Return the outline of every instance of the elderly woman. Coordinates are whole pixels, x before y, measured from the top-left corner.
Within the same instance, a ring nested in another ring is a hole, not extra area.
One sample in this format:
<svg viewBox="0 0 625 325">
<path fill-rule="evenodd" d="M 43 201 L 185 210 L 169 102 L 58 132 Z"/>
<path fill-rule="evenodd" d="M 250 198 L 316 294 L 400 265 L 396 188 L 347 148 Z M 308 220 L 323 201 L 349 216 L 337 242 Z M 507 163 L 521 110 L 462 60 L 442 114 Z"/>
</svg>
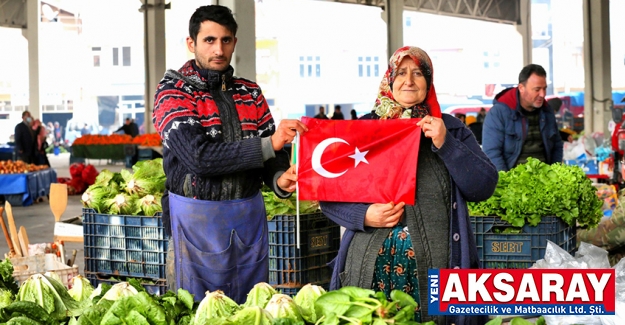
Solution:
<svg viewBox="0 0 625 325">
<path fill-rule="evenodd" d="M 423 131 L 419 148 L 415 205 L 406 205 L 402 202 L 378 203 L 374 204 L 354 203 L 320 202 L 322 209 L 329 218 L 346 228 L 337 258 L 331 263 L 333 270 L 331 290 L 344 286 L 356 286 L 385 292 L 388 297 L 392 289 L 400 289 L 412 296 L 420 305 L 415 315 L 417 321 L 435 320 L 439 324 L 483 324 L 487 321 L 482 317 L 457 316 L 435 317 L 428 315 L 427 269 L 458 268 L 478 268 L 480 264 L 465 202 L 486 200 L 494 192 L 498 179 L 496 168 L 482 151 L 471 131 L 457 118 L 441 113 L 433 82 L 433 70 L 430 58 L 423 50 L 415 47 L 404 47 L 397 50 L 390 59 L 389 67 L 381 83 L 374 110 L 362 119 L 422 118 L 418 123 Z"/>
</svg>

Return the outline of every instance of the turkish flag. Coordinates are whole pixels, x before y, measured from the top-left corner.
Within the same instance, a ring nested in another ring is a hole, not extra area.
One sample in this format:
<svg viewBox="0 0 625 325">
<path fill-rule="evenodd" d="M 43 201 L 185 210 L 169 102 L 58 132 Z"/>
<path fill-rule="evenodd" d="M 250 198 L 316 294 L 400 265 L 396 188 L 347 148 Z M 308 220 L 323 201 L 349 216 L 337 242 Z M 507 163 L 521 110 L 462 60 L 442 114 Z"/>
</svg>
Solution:
<svg viewBox="0 0 625 325">
<path fill-rule="evenodd" d="M 302 122 L 307 125 L 309 131 L 300 135 L 298 176 L 299 198 L 305 200 L 376 203 L 401 202 L 413 205 L 415 200 L 417 162 L 421 130 L 416 124 L 421 119 L 365 120 L 326 120 L 303 117 Z"/>
</svg>

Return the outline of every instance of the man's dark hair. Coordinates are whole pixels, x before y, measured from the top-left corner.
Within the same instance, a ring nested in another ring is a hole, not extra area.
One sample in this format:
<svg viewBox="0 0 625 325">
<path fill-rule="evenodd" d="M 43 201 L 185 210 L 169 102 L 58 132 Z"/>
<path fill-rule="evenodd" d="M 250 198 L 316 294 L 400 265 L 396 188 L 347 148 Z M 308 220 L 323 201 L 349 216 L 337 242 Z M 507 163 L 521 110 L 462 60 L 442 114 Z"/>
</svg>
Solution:
<svg viewBox="0 0 625 325">
<path fill-rule="evenodd" d="M 30 113 L 27 109 L 26 111 L 23 111 L 22 116 L 23 119 L 28 113 L 30 116 Z"/>
<path fill-rule="evenodd" d="M 519 74 L 519 84 L 524 84 L 524 86 L 526 82 L 532 74 L 536 74 L 538 76 L 542 77 L 546 77 L 547 74 L 545 70 L 542 66 L 535 64 L 529 64 L 523 68 Z"/>
<path fill-rule="evenodd" d="M 335 105 L 334 109 L 335 107 L 335 110 L 340 110 L 341 108 L 341 106 L 339 105 Z"/>
<path fill-rule="evenodd" d="M 237 24 L 230 9 L 224 6 L 216 5 L 208 5 L 197 8 L 196 10 L 189 20 L 189 34 L 195 43 L 197 38 L 202 22 L 209 20 L 225 27 L 235 36 L 238 28 Z"/>
</svg>

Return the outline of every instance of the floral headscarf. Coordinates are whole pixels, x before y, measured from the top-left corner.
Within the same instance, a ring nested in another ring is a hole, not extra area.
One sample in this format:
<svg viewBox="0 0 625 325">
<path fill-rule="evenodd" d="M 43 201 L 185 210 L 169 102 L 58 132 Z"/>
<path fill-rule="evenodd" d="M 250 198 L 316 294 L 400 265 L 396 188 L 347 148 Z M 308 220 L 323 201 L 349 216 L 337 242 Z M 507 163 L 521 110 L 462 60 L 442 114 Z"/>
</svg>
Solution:
<svg viewBox="0 0 625 325">
<path fill-rule="evenodd" d="M 397 50 L 390 59 L 388 68 L 380 84 L 378 95 L 374 107 L 375 113 L 383 119 L 404 118 L 420 118 L 429 115 L 436 117 L 441 117 L 440 105 L 437 100 L 435 89 L 433 83 L 433 69 L 431 61 L 426 52 L 417 47 L 406 46 Z M 394 98 L 392 92 L 392 85 L 395 80 L 397 68 L 402 60 L 408 55 L 418 66 L 426 79 L 427 87 L 427 92 L 424 101 L 409 108 L 404 109 Z"/>
</svg>

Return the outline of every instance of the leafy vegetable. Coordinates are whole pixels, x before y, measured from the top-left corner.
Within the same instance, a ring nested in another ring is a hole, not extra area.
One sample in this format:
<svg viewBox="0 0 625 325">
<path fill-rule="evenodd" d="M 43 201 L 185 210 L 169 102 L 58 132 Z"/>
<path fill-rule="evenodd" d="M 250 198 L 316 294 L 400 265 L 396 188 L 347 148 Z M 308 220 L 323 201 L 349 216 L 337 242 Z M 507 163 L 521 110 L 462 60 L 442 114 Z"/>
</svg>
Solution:
<svg viewBox="0 0 625 325">
<path fill-rule="evenodd" d="M 227 319 L 234 324 L 259 325 L 272 325 L 273 317 L 264 309 L 258 306 L 252 306 L 250 307 L 246 307 L 241 310 L 237 312 L 232 316 Z"/>
<path fill-rule="evenodd" d="M 559 217 L 570 226 L 577 224 L 581 227 L 595 227 L 602 217 L 602 202 L 596 194 L 596 189 L 580 167 L 576 166 L 570 166 L 559 163 L 549 165 L 530 157 L 526 163 L 519 165 L 507 172 L 500 171 L 497 187 L 493 195 L 488 200 L 481 202 L 469 202 L 469 209 L 472 216 L 498 216 L 515 227 L 523 227 L 526 223 L 534 227 L 540 223 L 542 217 L 550 215 Z"/>
<path fill-rule="evenodd" d="M 137 295 L 138 293 L 137 289 L 127 282 L 120 282 L 112 286 L 104 295 L 101 300 L 105 300 L 116 301 L 122 297 L 131 296 Z"/>
<path fill-rule="evenodd" d="M 84 308 L 82 304 L 73 299 L 62 284 L 53 279 L 41 274 L 34 274 L 21 285 L 17 297 L 17 301 L 28 301 L 33 302 L 44 308 L 54 319 L 62 320 L 69 316 L 79 316 Z"/>
<path fill-rule="evenodd" d="M 84 206 L 95 209 L 99 213 L 103 213 L 109 210 L 105 203 L 106 200 L 112 198 L 118 194 L 117 186 L 103 185 L 94 185 L 86 189 L 82 196 L 81 200 Z"/>
<path fill-rule="evenodd" d="M 265 310 L 275 318 L 288 318 L 293 319 L 299 321 L 303 321 L 300 308 L 293 300 L 290 296 L 282 294 L 274 294 L 270 300 L 265 308 Z"/>
<path fill-rule="evenodd" d="M 105 200 L 104 203 L 108 208 L 109 213 L 116 214 L 129 215 L 136 211 L 137 197 L 126 195 L 128 194 L 123 194 L 119 193 L 114 198 Z"/>
<path fill-rule="evenodd" d="M 325 289 L 320 286 L 309 284 L 303 286 L 294 298 L 294 302 L 301 308 L 302 316 L 304 320 L 311 323 L 315 323 L 320 316 L 316 314 L 315 307 L 315 301 L 322 295 L 326 293 Z"/>
<path fill-rule="evenodd" d="M 148 194 L 139 200 L 136 211 L 135 210 L 136 214 L 139 214 L 147 216 L 154 216 L 158 212 L 162 212 L 161 199 L 161 195 L 154 195 Z"/>
<path fill-rule="evenodd" d="M 270 285 L 264 282 L 256 284 L 250 291 L 247 296 L 245 303 L 241 306 L 246 307 L 257 306 L 261 308 L 265 308 L 267 304 L 273 295 L 277 293 L 275 289 Z"/>
<path fill-rule="evenodd" d="M 105 325 L 128 324 L 140 324 L 163 325 L 168 325 L 165 312 L 161 306 L 145 292 L 141 292 L 131 296 L 124 296 L 119 299 L 111 306 L 103 317 L 100 324 Z"/>
<path fill-rule="evenodd" d="M 14 294 L 10 291 L 6 289 L 1 289 L 0 287 L 0 308 L 4 308 L 10 305 L 14 300 Z"/>
<path fill-rule="evenodd" d="M 239 305 L 221 291 L 218 290 L 213 292 L 207 293 L 200 303 L 197 309 L 193 322 L 194 325 L 212 324 L 215 319 L 223 318 L 231 316 L 240 309 Z"/>
<path fill-rule="evenodd" d="M 0 289 L 5 289 L 14 294 L 18 293 L 18 287 L 16 282 L 13 277 L 14 269 L 10 259 L 6 258 L 6 259 L 0 262 Z"/>
<path fill-rule="evenodd" d="M 276 215 L 295 215 L 297 211 L 296 204 L 296 193 L 294 193 L 289 198 L 285 199 L 278 198 L 270 188 L 264 185 L 262 189 L 262 193 L 268 218 L 269 221 Z M 319 205 L 318 201 L 300 201 L 300 214 L 304 214 L 313 213 L 319 211 Z"/>
<path fill-rule="evenodd" d="M 71 289 L 68 290 L 69 295 L 77 301 L 81 302 L 85 300 L 89 300 L 90 301 L 89 297 L 90 297 L 94 290 L 94 289 L 89 280 L 81 275 L 77 275 L 70 280 L 72 285 Z"/>
</svg>

